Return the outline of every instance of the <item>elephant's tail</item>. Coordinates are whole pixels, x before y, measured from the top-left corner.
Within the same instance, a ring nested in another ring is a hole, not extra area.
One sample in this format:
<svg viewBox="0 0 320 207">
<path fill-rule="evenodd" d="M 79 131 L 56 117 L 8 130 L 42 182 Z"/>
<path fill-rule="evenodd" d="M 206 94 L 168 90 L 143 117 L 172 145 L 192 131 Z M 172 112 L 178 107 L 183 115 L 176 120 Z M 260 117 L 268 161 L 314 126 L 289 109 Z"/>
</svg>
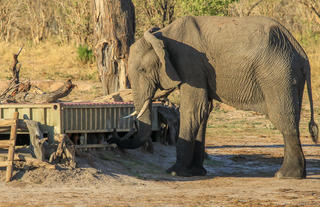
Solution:
<svg viewBox="0 0 320 207">
<path fill-rule="evenodd" d="M 313 101 L 312 95 L 311 80 L 310 66 L 308 62 L 306 69 L 305 67 L 305 75 L 307 84 L 307 88 L 309 100 L 310 106 L 311 118 L 309 124 L 309 131 L 312 139 L 315 144 L 318 142 L 318 127 L 314 120 L 314 116 Z"/>
</svg>

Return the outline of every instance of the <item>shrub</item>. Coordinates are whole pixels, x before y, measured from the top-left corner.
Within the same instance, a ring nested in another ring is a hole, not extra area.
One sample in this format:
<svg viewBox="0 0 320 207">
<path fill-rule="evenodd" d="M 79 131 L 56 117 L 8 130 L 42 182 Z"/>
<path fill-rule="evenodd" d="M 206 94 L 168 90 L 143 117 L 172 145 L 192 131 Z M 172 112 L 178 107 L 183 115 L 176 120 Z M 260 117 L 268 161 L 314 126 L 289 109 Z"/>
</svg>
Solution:
<svg viewBox="0 0 320 207">
<path fill-rule="evenodd" d="M 84 45 L 79 45 L 77 49 L 78 57 L 78 58 L 83 64 L 92 63 L 93 63 L 94 59 L 94 57 L 92 49 L 91 49 L 86 45 L 82 46 Z"/>
<path fill-rule="evenodd" d="M 229 4 L 230 4 L 236 1 L 237 0 L 216 0 L 212 1 L 204 0 L 180 0 L 180 3 L 185 15 L 193 15 L 197 16 L 206 15 L 227 16 L 228 14 L 228 8 Z"/>
</svg>

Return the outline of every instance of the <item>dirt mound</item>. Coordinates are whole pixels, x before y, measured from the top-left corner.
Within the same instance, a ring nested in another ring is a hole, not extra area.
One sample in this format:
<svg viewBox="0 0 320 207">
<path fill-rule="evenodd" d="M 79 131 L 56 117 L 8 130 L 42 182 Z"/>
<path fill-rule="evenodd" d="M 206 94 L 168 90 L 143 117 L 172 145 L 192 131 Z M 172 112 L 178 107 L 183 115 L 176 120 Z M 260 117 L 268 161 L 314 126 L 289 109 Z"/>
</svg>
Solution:
<svg viewBox="0 0 320 207">
<path fill-rule="evenodd" d="M 77 168 L 70 168 L 63 165 L 57 165 L 57 169 L 33 168 L 21 167 L 17 166 L 13 174 L 13 182 L 40 184 L 46 186 L 57 186 L 64 184 L 80 187 L 84 187 L 90 185 L 98 186 L 105 185 L 106 183 L 115 181 L 119 182 L 120 177 L 123 175 L 139 178 L 152 179 L 170 179 L 169 175 L 165 174 L 165 169 L 169 167 L 175 160 L 175 147 L 171 146 L 166 146 L 155 142 L 155 150 L 153 154 L 148 153 L 141 150 L 128 150 L 124 152 L 117 149 L 109 150 L 97 150 L 86 152 L 81 152 L 77 158 Z M 0 174 L 1 180 L 4 181 L 5 175 L 5 171 L 1 169 Z"/>
</svg>

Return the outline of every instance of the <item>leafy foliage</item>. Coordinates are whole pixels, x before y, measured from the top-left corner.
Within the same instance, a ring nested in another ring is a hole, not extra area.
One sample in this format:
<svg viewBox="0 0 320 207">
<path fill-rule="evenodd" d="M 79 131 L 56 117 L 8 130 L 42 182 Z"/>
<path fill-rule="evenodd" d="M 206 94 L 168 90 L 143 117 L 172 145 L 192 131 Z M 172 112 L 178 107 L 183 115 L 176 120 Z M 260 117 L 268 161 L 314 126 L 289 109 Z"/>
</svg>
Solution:
<svg viewBox="0 0 320 207">
<path fill-rule="evenodd" d="M 206 15 L 227 16 L 228 14 L 228 8 L 229 4 L 230 4 L 238 0 L 214 0 L 210 1 L 206 0 L 180 0 L 180 3 L 182 8 L 185 15 L 192 15 L 199 16 Z"/>
<path fill-rule="evenodd" d="M 77 49 L 78 57 L 78 58 L 81 62 L 85 64 L 88 63 L 93 63 L 94 59 L 93 51 L 86 45 L 82 46 L 84 45 L 79 45 Z"/>
</svg>

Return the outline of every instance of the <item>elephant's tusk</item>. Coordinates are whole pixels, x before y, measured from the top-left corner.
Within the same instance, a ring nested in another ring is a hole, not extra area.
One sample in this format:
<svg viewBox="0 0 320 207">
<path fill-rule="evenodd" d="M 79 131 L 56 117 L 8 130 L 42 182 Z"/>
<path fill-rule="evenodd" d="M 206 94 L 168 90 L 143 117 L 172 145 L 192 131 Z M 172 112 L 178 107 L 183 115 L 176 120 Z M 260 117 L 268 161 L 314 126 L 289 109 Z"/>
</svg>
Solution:
<svg viewBox="0 0 320 207">
<path fill-rule="evenodd" d="M 128 115 L 121 118 L 122 119 L 126 119 L 136 115 L 137 113 L 135 110 L 134 112 Z"/>
<path fill-rule="evenodd" d="M 149 99 L 147 100 L 146 100 L 142 108 L 137 116 L 137 119 L 141 117 L 148 107 L 150 103 L 151 100 Z"/>
</svg>

